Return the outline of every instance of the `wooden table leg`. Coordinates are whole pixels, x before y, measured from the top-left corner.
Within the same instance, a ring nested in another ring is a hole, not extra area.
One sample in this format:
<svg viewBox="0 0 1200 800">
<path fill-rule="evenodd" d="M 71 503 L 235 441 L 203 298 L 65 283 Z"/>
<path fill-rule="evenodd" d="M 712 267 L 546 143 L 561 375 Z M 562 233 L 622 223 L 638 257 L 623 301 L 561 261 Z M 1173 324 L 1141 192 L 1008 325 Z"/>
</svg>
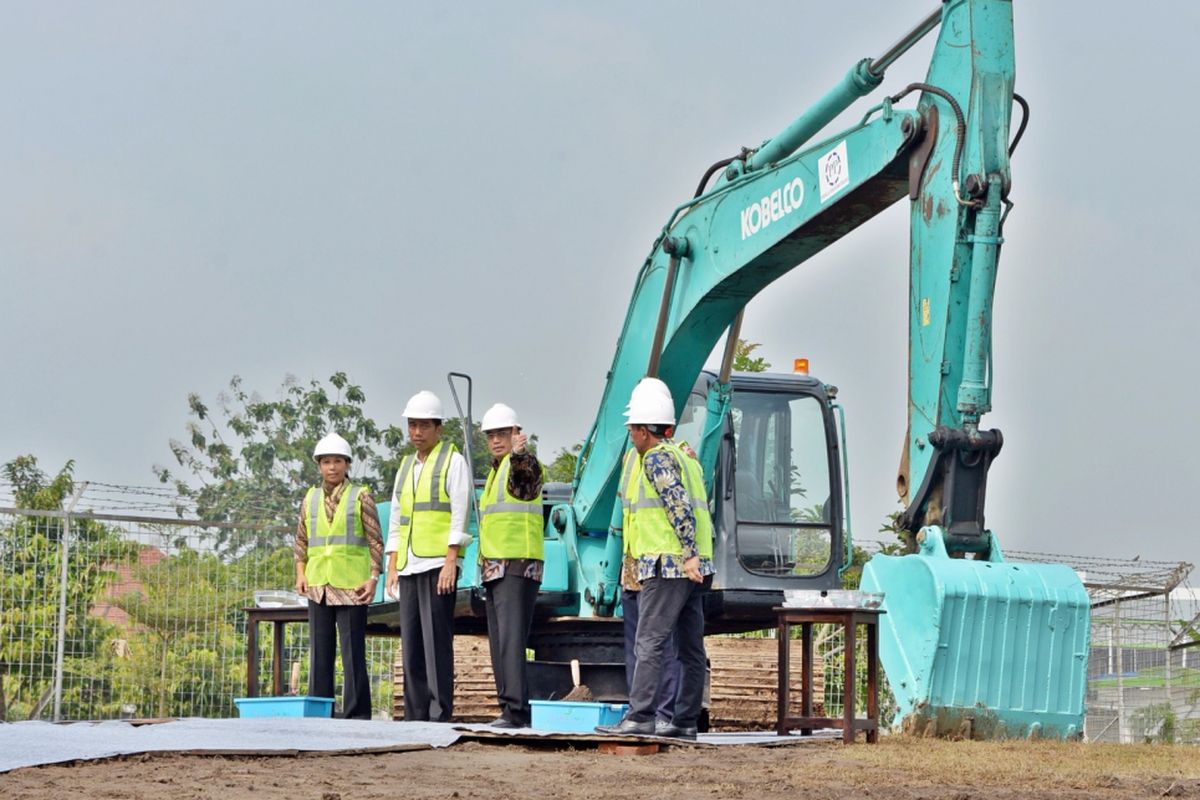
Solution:
<svg viewBox="0 0 1200 800">
<path fill-rule="evenodd" d="M 789 734 L 788 726 L 786 722 L 790 709 L 790 698 L 789 694 L 790 684 L 790 649 L 789 645 L 790 631 L 790 623 L 781 617 L 778 624 L 777 634 L 778 640 L 778 677 L 777 700 L 777 735 L 784 736 Z"/>
<path fill-rule="evenodd" d="M 844 694 L 843 737 L 844 742 L 848 744 L 853 743 L 855 739 L 855 731 L 854 727 L 855 715 L 856 676 L 855 672 L 856 650 L 856 626 L 851 613 L 844 622 Z"/>
<path fill-rule="evenodd" d="M 286 694 L 283 679 L 283 658 L 285 622 L 277 620 L 273 624 L 273 650 L 272 661 L 273 695 L 280 696 Z"/>
<path fill-rule="evenodd" d="M 802 622 L 802 646 L 802 717 L 813 717 L 813 624 L 809 622 Z M 801 728 L 802 735 L 812 735 L 812 728 Z"/>
<path fill-rule="evenodd" d="M 258 666 L 257 662 L 258 654 L 257 620 L 252 616 L 248 616 L 246 636 L 247 640 L 247 697 L 259 697 L 258 672 Z"/>
<path fill-rule="evenodd" d="M 867 642 L 867 718 L 875 723 L 875 727 L 867 732 L 867 743 L 877 743 L 879 720 L 878 695 L 878 633 L 877 624 L 866 624 Z"/>
</svg>

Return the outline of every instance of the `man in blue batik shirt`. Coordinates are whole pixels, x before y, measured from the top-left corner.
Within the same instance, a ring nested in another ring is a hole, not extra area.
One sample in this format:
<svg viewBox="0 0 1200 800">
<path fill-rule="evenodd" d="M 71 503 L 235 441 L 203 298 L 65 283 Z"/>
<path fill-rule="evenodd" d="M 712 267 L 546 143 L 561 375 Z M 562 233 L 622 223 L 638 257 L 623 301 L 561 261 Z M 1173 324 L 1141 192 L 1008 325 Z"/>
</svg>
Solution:
<svg viewBox="0 0 1200 800">
<path fill-rule="evenodd" d="M 635 648 L 636 662 L 630 693 L 630 712 L 617 725 L 596 727 L 600 734 L 655 735 L 655 699 L 671 634 L 675 633 L 681 672 L 672 724 L 658 729 L 657 734 L 694 740 L 702 704 L 706 665 L 704 645 L 703 591 L 712 583 L 712 525 L 699 464 L 670 440 L 674 425 L 674 404 L 665 386 L 656 381 L 659 390 L 647 391 L 644 380 L 632 394 L 627 415 L 630 440 L 638 454 L 629 460 L 622 484 L 626 539 L 642 586 Z"/>
</svg>

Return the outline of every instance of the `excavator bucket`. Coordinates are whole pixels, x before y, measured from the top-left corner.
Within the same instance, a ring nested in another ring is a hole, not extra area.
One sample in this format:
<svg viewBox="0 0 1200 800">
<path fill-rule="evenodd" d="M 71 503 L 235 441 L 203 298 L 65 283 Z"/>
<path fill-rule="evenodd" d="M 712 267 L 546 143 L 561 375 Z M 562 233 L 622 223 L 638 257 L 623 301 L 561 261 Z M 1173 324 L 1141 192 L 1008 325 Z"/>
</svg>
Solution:
<svg viewBox="0 0 1200 800">
<path fill-rule="evenodd" d="M 940 527 L 923 528 L 919 553 L 902 556 L 876 555 L 864 566 L 861 589 L 885 594 L 880 622 L 880 659 L 899 707 L 897 722 L 906 733 L 983 739 L 1017 737 L 1072 739 L 1082 737 L 1090 629 L 1090 601 L 1078 575 L 1066 565 L 1006 563 L 994 543 L 987 561 L 949 558 Z"/>
</svg>

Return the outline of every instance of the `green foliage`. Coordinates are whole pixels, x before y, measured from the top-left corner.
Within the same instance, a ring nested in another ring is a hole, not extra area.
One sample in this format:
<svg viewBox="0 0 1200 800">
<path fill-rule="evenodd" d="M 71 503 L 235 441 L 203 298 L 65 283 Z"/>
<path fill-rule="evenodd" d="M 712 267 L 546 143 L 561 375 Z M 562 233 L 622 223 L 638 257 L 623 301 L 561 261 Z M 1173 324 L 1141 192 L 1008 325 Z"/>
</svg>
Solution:
<svg viewBox="0 0 1200 800">
<path fill-rule="evenodd" d="M 62 502 L 74 489 L 73 473 L 74 465 L 73 460 L 67 462 L 52 480 L 38 467 L 37 460 L 33 455 L 21 455 L 4 465 L 2 471 L 6 480 L 14 486 L 14 498 L 18 508 L 36 510 L 57 510 L 61 508 Z"/>
<path fill-rule="evenodd" d="M 862 548 L 856 545 L 852 545 L 851 549 L 852 555 L 851 562 L 842 576 L 842 587 L 845 589 L 856 590 L 860 585 L 863 567 L 871 556 Z"/>
<path fill-rule="evenodd" d="M 1141 730 L 1146 743 L 1156 742 L 1172 744 L 1176 741 L 1177 718 L 1172 705 L 1165 701 L 1138 708 L 1131 714 L 1130 721 L 1131 730 Z"/>
<path fill-rule="evenodd" d="M 491 467 L 492 459 L 487 444 L 486 438 L 483 434 L 478 421 L 472 421 L 471 451 L 471 464 L 473 479 L 485 479 Z M 464 441 L 462 421 L 458 418 L 450 418 L 443 421 L 442 439 L 453 444 L 466 456 Z M 404 449 L 403 454 L 413 451 L 410 445 Z M 389 483 L 387 487 L 389 494 L 393 485 Z"/>
<path fill-rule="evenodd" d="M 134 571 L 137 588 L 118 597 L 115 604 L 129 614 L 130 624 L 117 668 L 124 685 L 141 687 L 140 695 L 130 699 L 132 703 L 153 701 L 153 707 L 138 707 L 139 715 L 171 716 L 192 714 L 233 716 L 232 698 L 245 686 L 245 642 L 237 627 L 244 606 L 252 604 L 250 585 L 287 585 L 291 572 L 291 553 L 286 547 L 274 551 L 256 550 L 229 564 L 215 554 L 182 549 L 155 563 L 141 566 Z"/>
<path fill-rule="evenodd" d="M 894 545 L 885 545 L 880 551 L 886 554 L 909 554 L 917 552 L 916 533 L 905 529 L 900 522 L 902 511 L 897 510 L 888 514 L 877 532 L 887 534 L 897 539 Z"/>
<path fill-rule="evenodd" d="M 314 379 L 305 385 L 288 375 L 274 400 L 267 400 L 245 388 L 240 377 L 233 376 L 226 391 L 219 394 L 215 412 L 196 394 L 188 395 L 188 441 L 171 440 L 170 448 L 182 475 L 156 464 L 155 471 L 160 481 L 172 485 L 181 497 L 193 503 L 198 517 L 214 521 L 292 526 L 305 489 L 319 481 L 319 475 L 311 456 L 316 442 L 330 431 L 340 433 L 350 444 L 355 457 L 350 477 L 369 486 L 378 499 L 387 494 L 402 455 L 406 452 L 403 430 L 395 426 L 381 426 L 364 414 L 365 393 L 340 371 L 329 378 L 328 386 Z M 272 549 L 286 541 L 286 534 L 227 527 L 216 535 L 223 550 L 250 547 Z"/>
<path fill-rule="evenodd" d="M 572 483 L 574 476 L 578 459 L 583 443 L 578 443 L 572 447 L 560 449 L 553 460 L 547 467 L 547 479 L 552 482 Z"/>
<path fill-rule="evenodd" d="M 54 672 L 53 659 L 45 656 L 55 652 L 57 639 L 64 519 L 56 517 L 20 516 L 10 525 L 0 529 L 0 720 L 37 718 L 45 714 L 50 701 Z M 70 718 L 105 716 L 111 709 L 111 688 L 106 670 L 113 627 L 88 611 L 114 577 L 116 567 L 132 558 L 133 548 L 120 540 L 119 533 L 90 519 L 72 519 L 67 566 L 67 598 L 64 638 L 71 646 L 64 658 L 64 673 L 85 678 L 65 685 L 63 700 L 64 715 Z M 3 473 L 13 485 L 19 506 L 45 511 L 61 510 L 62 501 L 73 491 L 72 462 L 68 462 L 52 480 L 41 471 L 34 456 L 21 456 L 4 465 Z"/>
<path fill-rule="evenodd" d="M 752 354 L 762 343 L 751 342 L 739 338 L 735 346 L 732 370 L 738 372 L 758 373 L 767 371 L 772 365 L 762 357 L 753 357 Z"/>
</svg>

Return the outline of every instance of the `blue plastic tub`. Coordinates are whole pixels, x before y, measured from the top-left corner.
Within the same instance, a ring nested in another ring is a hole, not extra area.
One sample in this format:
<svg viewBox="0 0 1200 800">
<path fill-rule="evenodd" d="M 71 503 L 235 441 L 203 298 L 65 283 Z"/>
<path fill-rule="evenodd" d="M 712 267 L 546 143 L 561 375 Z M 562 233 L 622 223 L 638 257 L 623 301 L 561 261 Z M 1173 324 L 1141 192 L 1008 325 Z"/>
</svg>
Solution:
<svg viewBox="0 0 1200 800">
<path fill-rule="evenodd" d="M 539 730 L 566 732 L 592 733 L 596 725 L 610 725 L 619 722 L 628 708 L 628 704 L 617 704 L 609 703 L 531 700 L 532 717 L 531 728 Z"/>
<path fill-rule="evenodd" d="M 242 718 L 261 717 L 332 717 L 334 699 L 308 696 L 280 696 L 274 697 L 237 698 L 233 699 Z"/>
</svg>

